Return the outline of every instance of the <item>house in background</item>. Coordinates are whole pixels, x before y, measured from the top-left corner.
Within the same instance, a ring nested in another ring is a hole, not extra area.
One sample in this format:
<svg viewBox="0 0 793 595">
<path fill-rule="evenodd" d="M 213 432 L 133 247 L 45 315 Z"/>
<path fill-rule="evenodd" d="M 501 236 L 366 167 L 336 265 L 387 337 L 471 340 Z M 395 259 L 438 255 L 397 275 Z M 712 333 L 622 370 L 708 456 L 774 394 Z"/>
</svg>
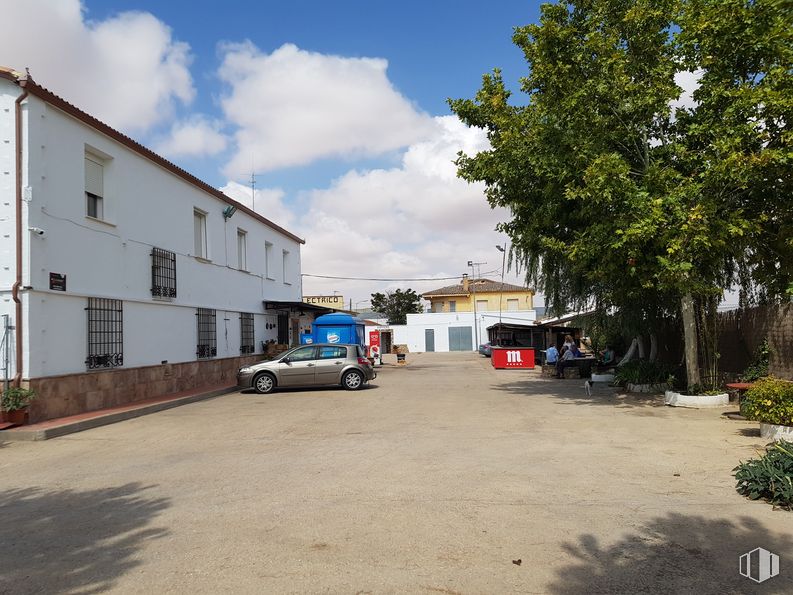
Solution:
<svg viewBox="0 0 793 595">
<path fill-rule="evenodd" d="M 465 275 L 460 283 L 444 287 L 424 293 L 421 297 L 430 302 L 430 312 L 435 313 L 474 312 L 491 312 L 495 311 L 506 312 L 533 311 L 533 301 L 534 291 L 528 288 L 510 284 L 493 281 L 483 278 L 471 280 Z"/>
<path fill-rule="evenodd" d="M 407 325 L 392 325 L 381 327 L 381 331 L 391 331 L 394 344 L 406 344 L 411 352 L 475 351 L 480 343 L 488 341 L 487 327 L 499 322 L 522 324 L 533 324 L 536 314 L 533 308 L 533 289 L 482 278 L 472 280 L 464 275 L 461 282 L 424 293 L 421 297 L 430 302 L 429 312 L 418 314 L 407 314 Z"/>
<path fill-rule="evenodd" d="M 312 317 L 310 306 L 302 302 L 300 250 L 303 240 L 38 85 L 28 76 L 0 68 L 0 314 L 6 315 L 7 378 L 39 393 L 31 408 L 31 422 L 203 387 L 233 384 L 238 367 L 259 358 L 267 341 L 297 345 L 300 327 Z"/>
</svg>

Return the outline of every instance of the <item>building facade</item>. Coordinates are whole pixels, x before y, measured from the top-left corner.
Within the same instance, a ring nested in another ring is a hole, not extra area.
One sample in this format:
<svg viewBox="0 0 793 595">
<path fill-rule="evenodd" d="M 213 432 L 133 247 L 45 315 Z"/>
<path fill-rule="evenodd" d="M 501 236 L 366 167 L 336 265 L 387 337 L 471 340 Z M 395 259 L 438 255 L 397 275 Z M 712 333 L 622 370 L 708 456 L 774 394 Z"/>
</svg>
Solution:
<svg viewBox="0 0 793 595">
<path fill-rule="evenodd" d="M 6 346 L 10 345 L 6 378 L 37 390 L 38 396 L 31 408 L 32 422 L 210 385 L 231 384 L 238 367 L 262 353 L 266 342 L 297 343 L 300 325 L 301 283 L 300 249 L 303 240 L 235 201 L 20 74 L 0 68 L 0 265 L 0 314 L 7 314 Z"/>
<path fill-rule="evenodd" d="M 430 302 L 430 312 L 418 314 L 408 314 L 405 325 L 382 325 L 377 330 L 391 332 L 394 345 L 406 345 L 411 352 L 475 351 L 480 344 L 488 341 L 487 328 L 499 322 L 530 325 L 536 320 L 536 313 L 533 307 L 533 290 L 524 287 L 482 279 L 472 280 L 464 277 L 460 283 L 424 293 L 422 297 Z"/>
<path fill-rule="evenodd" d="M 444 287 L 424 293 L 422 297 L 430 302 L 430 311 L 436 313 L 473 312 L 474 310 L 483 312 L 504 311 L 516 312 L 533 310 L 533 299 L 534 293 L 531 289 L 511 284 L 492 281 L 484 278 L 471 280 L 465 276 L 460 283 Z"/>
</svg>

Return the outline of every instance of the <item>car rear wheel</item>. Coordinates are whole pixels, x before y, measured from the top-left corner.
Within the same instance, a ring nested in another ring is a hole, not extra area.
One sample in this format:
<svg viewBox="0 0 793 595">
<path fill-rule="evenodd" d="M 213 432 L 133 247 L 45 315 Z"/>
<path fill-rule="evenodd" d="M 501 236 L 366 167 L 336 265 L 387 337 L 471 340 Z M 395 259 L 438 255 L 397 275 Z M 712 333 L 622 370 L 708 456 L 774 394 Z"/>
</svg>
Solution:
<svg viewBox="0 0 793 595">
<path fill-rule="evenodd" d="M 271 374 L 263 373 L 255 377 L 253 384 L 253 388 L 260 394 L 266 394 L 272 392 L 276 385 L 275 378 Z"/>
<path fill-rule="evenodd" d="M 363 386 L 364 382 L 364 378 L 362 373 L 356 370 L 350 370 L 343 375 L 342 382 L 342 386 L 347 390 L 358 390 Z"/>
</svg>

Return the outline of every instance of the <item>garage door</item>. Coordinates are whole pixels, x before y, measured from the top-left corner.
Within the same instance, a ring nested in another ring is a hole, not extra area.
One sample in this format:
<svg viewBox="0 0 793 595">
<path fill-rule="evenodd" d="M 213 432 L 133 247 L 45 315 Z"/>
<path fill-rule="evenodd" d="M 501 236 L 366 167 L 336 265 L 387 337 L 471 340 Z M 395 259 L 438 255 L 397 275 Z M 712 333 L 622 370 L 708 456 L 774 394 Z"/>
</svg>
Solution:
<svg viewBox="0 0 793 595">
<path fill-rule="evenodd" d="M 449 351 L 472 351 L 472 327 L 449 327 L 448 331 L 449 335 Z"/>
</svg>

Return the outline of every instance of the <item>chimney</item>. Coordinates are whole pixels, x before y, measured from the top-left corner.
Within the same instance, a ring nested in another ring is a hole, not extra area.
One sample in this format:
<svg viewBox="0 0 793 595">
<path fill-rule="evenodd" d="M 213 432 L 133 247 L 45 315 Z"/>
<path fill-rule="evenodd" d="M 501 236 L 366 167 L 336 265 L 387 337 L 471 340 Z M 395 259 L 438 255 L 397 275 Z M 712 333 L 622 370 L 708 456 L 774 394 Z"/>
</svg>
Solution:
<svg viewBox="0 0 793 595">
<path fill-rule="evenodd" d="M 468 291 L 469 293 L 469 281 L 468 274 L 464 273 L 462 277 L 462 281 L 463 291 L 467 293 Z"/>
</svg>

